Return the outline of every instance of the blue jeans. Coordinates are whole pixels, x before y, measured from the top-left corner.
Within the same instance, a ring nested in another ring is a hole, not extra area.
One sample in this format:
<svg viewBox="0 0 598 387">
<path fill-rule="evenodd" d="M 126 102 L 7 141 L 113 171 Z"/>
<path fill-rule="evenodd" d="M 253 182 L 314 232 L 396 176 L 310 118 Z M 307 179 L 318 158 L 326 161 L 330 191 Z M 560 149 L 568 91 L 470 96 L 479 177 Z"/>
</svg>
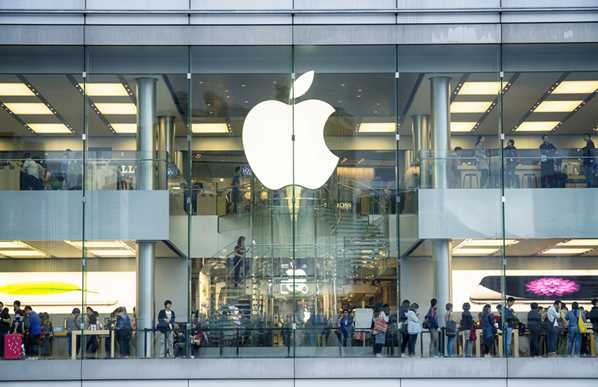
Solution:
<svg viewBox="0 0 598 387">
<path fill-rule="evenodd" d="M 583 167 L 583 171 L 585 178 L 586 183 L 588 188 L 593 187 L 594 183 L 594 165 L 592 164 L 584 164 Z"/>
<path fill-rule="evenodd" d="M 507 356 L 512 356 L 511 349 L 512 336 L 513 332 L 513 328 L 509 327 L 507 327 L 505 332 L 504 333 L 504 355 Z"/>
<path fill-rule="evenodd" d="M 467 357 L 472 357 L 473 351 L 473 341 L 471 340 L 467 337 L 464 341 L 464 356 Z"/>
<path fill-rule="evenodd" d="M 548 353 L 551 354 L 555 354 L 557 349 L 558 340 L 559 334 L 559 329 L 553 326 L 549 330 L 547 334 L 548 348 Z"/>
<path fill-rule="evenodd" d="M 567 353 L 570 355 L 578 355 L 580 354 L 581 344 L 581 333 L 577 330 L 573 329 L 573 331 L 570 327 L 568 334 L 568 336 L 567 341 L 568 339 Z"/>
<path fill-rule="evenodd" d="M 410 356 L 411 356 L 415 355 L 415 348 L 418 336 L 418 334 L 409 334 L 408 347 L 408 351 Z"/>
<path fill-rule="evenodd" d="M 446 336 L 447 338 L 447 355 L 450 357 L 454 356 L 455 352 L 455 350 L 456 336 Z"/>
</svg>

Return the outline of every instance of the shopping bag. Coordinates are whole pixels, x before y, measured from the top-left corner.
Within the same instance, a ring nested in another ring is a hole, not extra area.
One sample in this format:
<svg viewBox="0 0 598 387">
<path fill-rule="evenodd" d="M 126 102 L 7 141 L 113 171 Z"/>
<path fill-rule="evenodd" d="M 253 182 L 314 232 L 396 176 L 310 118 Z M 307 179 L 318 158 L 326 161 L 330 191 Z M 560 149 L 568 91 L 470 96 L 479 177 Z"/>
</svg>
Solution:
<svg viewBox="0 0 598 387">
<path fill-rule="evenodd" d="M 4 336 L 4 360 L 10 360 L 21 359 L 23 356 L 23 338 L 22 334 L 8 334 Z"/>
</svg>

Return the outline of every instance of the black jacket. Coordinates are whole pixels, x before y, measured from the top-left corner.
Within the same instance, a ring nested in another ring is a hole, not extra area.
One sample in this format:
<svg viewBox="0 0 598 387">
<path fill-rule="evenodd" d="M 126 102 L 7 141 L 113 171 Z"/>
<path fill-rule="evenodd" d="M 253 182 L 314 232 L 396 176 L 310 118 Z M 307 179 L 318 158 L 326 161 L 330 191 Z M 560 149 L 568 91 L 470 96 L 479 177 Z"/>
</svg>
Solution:
<svg viewBox="0 0 598 387">
<path fill-rule="evenodd" d="M 171 311 L 172 315 L 170 322 L 170 324 L 168 323 L 165 309 L 161 309 L 158 315 L 158 319 L 157 330 L 161 332 L 166 332 L 172 330 L 174 326 L 175 322 L 175 313 L 172 309 Z"/>
<path fill-rule="evenodd" d="M 592 308 L 588 314 L 587 317 L 591 322 L 592 323 L 593 331 L 598 333 L 598 307 L 592 307 Z"/>
<path fill-rule="evenodd" d="M 540 334 L 542 329 L 542 324 L 541 317 L 540 313 L 536 310 L 530 310 L 532 311 L 528 312 L 527 323 L 528 328 L 532 333 L 536 334 Z"/>
</svg>

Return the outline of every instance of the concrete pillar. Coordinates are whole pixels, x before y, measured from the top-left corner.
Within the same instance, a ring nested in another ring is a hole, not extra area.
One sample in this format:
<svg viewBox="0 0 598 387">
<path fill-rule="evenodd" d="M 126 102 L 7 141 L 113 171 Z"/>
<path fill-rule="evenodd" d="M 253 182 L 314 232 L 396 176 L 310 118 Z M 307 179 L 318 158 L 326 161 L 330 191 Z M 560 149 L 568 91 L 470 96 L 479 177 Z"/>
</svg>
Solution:
<svg viewBox="0 0 598 387">
<path fill-rule="evenodd" d="M 153 190 L 155 173 L 154 167 L 155 149 L 156 89 L 156 80 L 152 78 L 137 78 L 137 121 L 138 125 L 137 138 L 138 165 L 137 170 L 137 190 Z M 155 261 L 155 241 L 137 241 L 137 248 L 138 252 L 136 266 L 137 272 L 137 292 L 136 296 L 137 332 L 136 346 L 138 357 L 152 357 L 153 351 L 153 334 L 151 330 L 154 326 L 154 283 Z"/>
<path fill-rule="evenodd" d="M 175 117 L 171 116 L 160 116 L 158 119 L 158 134 L 157 138 L 158 146 L 157 145 L 158 165 L 157 169 L 158 171 L 158 180 L 157 189 L 164 190 L 168 189 L 168 167 L 173 160 L 174 154 L 174 142 L 175 126 L 174 128 Z"/>
<path fill-rule="evenodd" d="M 433 165 L 433 188 L 438 189 L 448 189 L 448 164 L 447 159 L 450 149 L 450 78 L 445 76 L 431 77 L 432 119 L 433 126 L 431 147 L 434 160 Z M 438 301 L 439 318 L 442 325 L 445 309 L 445 304 L 451 301 L 451 257 L 450 240 L 444 239 L 434 239 L 432 243 L 432 254 L 435 265 L 435 294 Z"/>
<path fill-rule="evenodd" d="M 425 114 L 412 115 L 412 138 L 413 146 L 412 146 L 414 158 L 411 163 L 420 166 L 420 188 L 431 188 L 431 174 L 433 162 L 430 159 L 430 150 L 431 136 L 429 124 L 430 115 Z"/>
</svg>

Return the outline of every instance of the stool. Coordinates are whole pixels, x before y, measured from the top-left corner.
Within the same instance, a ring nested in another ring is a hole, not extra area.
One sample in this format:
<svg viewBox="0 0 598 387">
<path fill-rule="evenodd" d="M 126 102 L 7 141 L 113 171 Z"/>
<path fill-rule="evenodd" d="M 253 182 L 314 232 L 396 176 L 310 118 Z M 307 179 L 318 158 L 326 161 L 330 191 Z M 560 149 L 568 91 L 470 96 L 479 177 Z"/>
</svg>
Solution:
<svg viewBox="0 0 598 387">
<path fill-rule="evenodd" d="M 524 173 L 522 176 L 522 187 L 525 188 L 537 188 L 538 186 L 538 179 L 536 174 L 534 173 Z"/>
<path fill-rule="evenodd" d="M 479 176 L 477 173 L 466 173 L 463 176 L 462 188 L 478 188 L 480 187 L 480 183 Z"/>
</svg>

